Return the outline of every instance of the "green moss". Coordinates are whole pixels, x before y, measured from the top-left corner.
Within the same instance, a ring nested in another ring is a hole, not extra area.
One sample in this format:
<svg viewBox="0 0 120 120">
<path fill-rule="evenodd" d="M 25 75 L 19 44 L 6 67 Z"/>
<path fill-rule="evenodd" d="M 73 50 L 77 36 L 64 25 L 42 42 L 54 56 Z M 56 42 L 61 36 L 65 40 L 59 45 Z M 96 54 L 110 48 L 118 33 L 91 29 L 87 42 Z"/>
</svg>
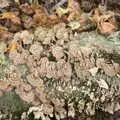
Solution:
<svg viewBox="0 0 120 120">
<path fill-rule="evenodd" d="M 13 91 L 9 92 L 7 92 L 3 94 L 4 95 L 0 97 L 0 110 L 4 111 L 2 110 L 9 111 L 11 113 L 17 112 L 15 113 L 19 112 L 23 112 L 23 111 L 28 109 L 29 105 L 27 103 L 20 99 L 20 97 Z"/>
<path fill-rule="evenodd" d="M 8 62 L 7 55 L 6 57 L 4 53 L 1 53 L 0 56 L 0 65 L 7 65 L 8 63 Z"/>
</svg>

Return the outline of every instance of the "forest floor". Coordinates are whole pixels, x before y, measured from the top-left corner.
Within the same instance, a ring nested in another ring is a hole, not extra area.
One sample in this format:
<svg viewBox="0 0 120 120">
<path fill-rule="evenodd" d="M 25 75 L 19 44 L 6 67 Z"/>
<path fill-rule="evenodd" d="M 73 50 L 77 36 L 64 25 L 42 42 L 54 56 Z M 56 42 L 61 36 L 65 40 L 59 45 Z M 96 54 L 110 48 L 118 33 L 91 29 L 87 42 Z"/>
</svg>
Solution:
<svg viewBox="0 0 120 120">
<path fill-rule="evenodd" d="M 51 1 L 29 0 L 26 2 L 23 0 L 0 0 L 0 74 L 0 120 L 120 120 L 120 46 L 120 10 L 119 12 L 120 5 L 120 1 L 116 2 L 110 0 L 106 3 L 100 2 L 96 0 L 91 1 L 87 0 L 61 0 Z"/>
</svg>

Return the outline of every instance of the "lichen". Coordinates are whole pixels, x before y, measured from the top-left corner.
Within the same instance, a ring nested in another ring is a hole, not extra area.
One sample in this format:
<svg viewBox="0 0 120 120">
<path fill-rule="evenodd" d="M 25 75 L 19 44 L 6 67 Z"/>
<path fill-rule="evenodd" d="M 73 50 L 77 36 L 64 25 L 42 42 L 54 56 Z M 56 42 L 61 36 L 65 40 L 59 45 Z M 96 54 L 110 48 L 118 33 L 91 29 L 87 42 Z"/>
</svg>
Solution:
<svg viewBox="0 0 120 120">
<path fill-rule="evenodd" d="M 19 43 L 15 50 L 11 50 L 8 54 L 8 64 L 4 64 L 3 60 L 6 58 L 2 57 L 2 65 L 6 65 L 5 69 L 1 71 L 1 75 L 4 71 L 4 76 L 0 78 L 0 90 L 4 92 L 10 91 L 14 89 L 21 99 L 34 106 L 38 106 L 37 113 L 32 109 L 34 114 L 47 119 L 46 116 L 57 117 L 55 118 L 59 119 L 72 116 L 73 117 L 77 115 L 76 110 L 79 114 L 84 110 L 86 114 L 90 115 L 94 115 L 96 109 L 101 109 L 107 112 L 113 113 L 117 110 L 112 109 L 117 105 L 116 109 L 119 110 L 119 103 L 120 83 L 119 85 L 120 75 L 119 46 L 115 43 L 109 40 L 111 37 L 109 36 L 107 37 L 99 35 L 95 32 L 84 32 L 80 33 L 74 32 L 63 23 L 60 23 L 48 29 L 43 27 L 39 27 L 35 29 L 34 34 L 32 33 L 32 37 L 28 36 L 24 38 L 24 34 L 27 33 L 27 35 L 31 34 L 30 32 L 26 31 L 15 33 L 14 38 L 9 42 L 17 41 L 15 42 Z M 33 41 L 26 41 L 30 37 Z M 3 56 L 6 54 L 2 54 Z"/>
</svg>

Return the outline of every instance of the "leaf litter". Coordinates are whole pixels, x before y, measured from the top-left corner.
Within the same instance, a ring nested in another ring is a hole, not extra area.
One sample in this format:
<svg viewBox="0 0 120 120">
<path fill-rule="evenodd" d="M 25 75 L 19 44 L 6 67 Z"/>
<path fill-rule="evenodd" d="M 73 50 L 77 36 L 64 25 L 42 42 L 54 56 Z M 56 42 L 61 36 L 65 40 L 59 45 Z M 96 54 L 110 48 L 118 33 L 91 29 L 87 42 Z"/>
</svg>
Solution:
<svg viewBox="0 0 120 120">
<path fill-rule="evenodd" d="M 27 120 L 33 112 L 35 119 L 49 120 L 56 119 L 58 120 L 63 119 L 78 120 L 83 118 L 92 120 L 97 118 L 97 111 L 101 110 L 107 115 L 109 112 L 110 117 L 116 117 L 120 109 L 119 101 L 120 89 L 119 77 L 120 71 L 120 65 L 119 58 L 120 60 L 119 27 L 119 22 L 116 16 L 120 13 L 109 9 L 107 10 L 105 5 L 102 7 L 100 2 L 96 0 L 91 1 L 85 0 L 52 0 L 44 2 L 43 0 L 37 1 L 29 1 L 27 2 L 19 0 L 12 1 L 8 0 L 4 0 L 4 4 L 0 5 L 0 76 L 0 96 L 2 97 L 6 93 L 8 93 L 14 90 L 15 94 L 28 104 L 32 105 L 27 112 L 22 111 L 20 120 Z M 2 108 L 8 108 L 4 111 L 11 109 L 7 105 L 1 104 Z M 0 118 L 4 118 L 4 114 L 2 114 Z M 108 5 L 112 2 L 108 1 Z M 104 120 L 108 120 L 106 116 Z M 0 1 L 2 3 L 3 3 L 3 0 Z"/>
</svg>

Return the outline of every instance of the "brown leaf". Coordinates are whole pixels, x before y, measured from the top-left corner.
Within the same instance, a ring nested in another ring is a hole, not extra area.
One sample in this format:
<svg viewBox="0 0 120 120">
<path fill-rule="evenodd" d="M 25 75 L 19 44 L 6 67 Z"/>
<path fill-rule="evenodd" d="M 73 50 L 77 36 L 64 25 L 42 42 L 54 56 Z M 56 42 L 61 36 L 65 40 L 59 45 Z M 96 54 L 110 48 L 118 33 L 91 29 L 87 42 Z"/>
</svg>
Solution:
<svg viewBox="0 0 120 120">
<path fill-rule="evenodd" d="M 46 25 L 48 22 L 48 16 L 46 14 L 42 13 L 40 14 L 35 14 L 33 17 L 33 19 L 36 25 Z"/>
<path fill-rule="evenodd" d="M 0 14 L 0 19 L 11 19 L 14 15 L 14 13 L 12 12 L 4 12 Z"/>
<path fill-rule="evenodd" d="M 0 14 L 0 19 L 9 19 L 15 24 L 21 24 L 20 18 L 15 14 L 17 13 L 11 12 L 4 12 Z"/>
<path fill-rule="evenodd" d="M 59 23 L 59 22 L 63 20 L 61 19 L 57 16 L 58 15 L 52 14 L 48 16 L 47 14 L 43 13 L 38 13 L 40 14 L 35 14 L 33 17 L 33 19 L 36 25 L 48 26 L 51 25 Z"/>
<path fill-rule="evenodd" d="M 49 20 L 50 24 L 55 24 L 60 22 L 61 21 L 59 17 L 57 16 L 58 15 L 53 14 L 49 15 Z"/>
<path fill-rule="evenodd" d="M 13 43 L 9 44 L 8 48 L 6 48 L 5 52 L 12 51 L 10 50 L 15 50 L 17 47 L 17 43 L 15 42 L 11 42 Z"/>
<path fill-rule="evenodd" d="M 99 29 L 100 33 L 105 34 L 109 34 L 116 30 L 118 28 L 114 27 L 116 26 L 108 22 L 104 22 L 100 24 L 102 25 L 99 26 Z"/>
<path fill-rule="evenodd" d="M 91 12 L 93 12 L 93 17 L 91 18 L 92 20 L 93 21 L 97 23 L 100 21 L 100 10 L 99 9 L 95 9 Z"/>
<path fill-rule="evenodd" d="M 30 16 L 23 16 L 22 19 L 22 23 L 23 21 L 24 28 L 28 29 L 34 26 L 33 18 Z"/>
<path fill-rule="evenodd" d="M 68 4 L 67 8 L 58 7 L 56 8 L 56 12 L 60 18 L 61 17 L 64 16 L 66 14 L 68 14 L 68 21 L 75 19 L 79 19 L 80 17 L 80 5 L 78 1 L 79 0 L 68 0 Z"/>
<path fill-rule="evenodd" d="M 94 14 L 91 20 L 94 22 L 98 23 L 97 24 L 98 31 L 102 34 L 109 34 L 114 31 L 117 30 L 117 27 L 114 14 L 113 12 L 100 13 L 102 12 L 98 9 L 95 9 L 94 12 Z"/>
<path fill-rule="evenodd" d="M 13 34 L 9 32 L 5 31 L 0 31 L 0 40 L 10 40 L 12 38 Z"/>
<path fill-rule="evenodd" d="M 35 14 L 44 13 L 46 14 L 46 9 L 40 6 L 31 5 L 32 9 L 34 10 Z"/>
<path fill-rule="evenodd" d="M 19 25 L 16 25 L 11 22 L 8 26 L 8 30 L 11 32 L 17 32 L 21 30 L 23 28 Z"/>
<path fill-rule="evenodd" d="M 20 7 L 21 11 L 28 15 L 30 15 L 34 13 L 33 9 L 32 8 L 29 4 L 25 3 L 27 4 L 22 4 Z"/>
<path fill-rule="evenodd" d="M 21 25 L 21 19 L 17 16 L 13 16 L 13 18 L 11 20 L 14 24 Z"/>
</svg>

